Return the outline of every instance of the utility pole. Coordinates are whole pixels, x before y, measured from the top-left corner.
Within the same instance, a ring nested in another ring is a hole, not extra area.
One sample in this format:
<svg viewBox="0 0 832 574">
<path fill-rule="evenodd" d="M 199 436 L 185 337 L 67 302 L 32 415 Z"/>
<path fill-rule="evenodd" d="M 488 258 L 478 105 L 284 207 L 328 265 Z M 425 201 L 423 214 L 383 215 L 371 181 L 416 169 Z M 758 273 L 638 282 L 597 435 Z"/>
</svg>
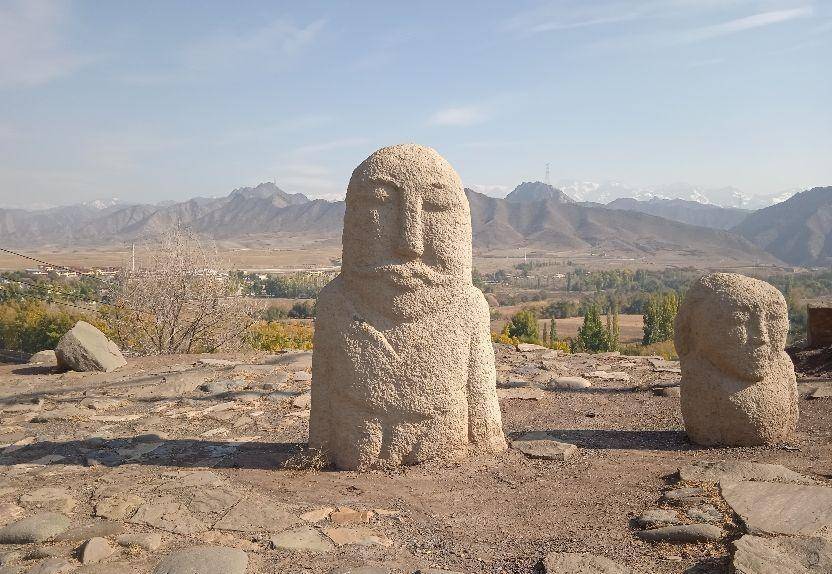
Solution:
<svg viewBox="0 0 832 574">
<path fill-rule="evenodd" d="M 131 272 L 135 274 L 135 243 L 132 243 L 131 254 Z"/>
</svg>

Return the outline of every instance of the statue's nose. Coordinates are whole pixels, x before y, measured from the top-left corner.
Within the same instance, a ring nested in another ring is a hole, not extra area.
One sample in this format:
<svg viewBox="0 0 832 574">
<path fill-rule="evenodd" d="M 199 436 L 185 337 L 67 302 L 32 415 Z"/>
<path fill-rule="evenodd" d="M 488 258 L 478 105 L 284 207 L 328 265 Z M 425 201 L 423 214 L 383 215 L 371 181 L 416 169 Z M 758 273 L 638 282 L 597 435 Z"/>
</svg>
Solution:
<svg viewBox="0 0 832 574">
<path fill-rule="evenodd" d="M 397 250 L 401 255 L 411 259 L 420 257 L 423 253 L 424 249 L 422 215 L 421 200 L 417 197 L 403 198 L 401 215 L 400 220 L 400 229 Z"/>
</svg>

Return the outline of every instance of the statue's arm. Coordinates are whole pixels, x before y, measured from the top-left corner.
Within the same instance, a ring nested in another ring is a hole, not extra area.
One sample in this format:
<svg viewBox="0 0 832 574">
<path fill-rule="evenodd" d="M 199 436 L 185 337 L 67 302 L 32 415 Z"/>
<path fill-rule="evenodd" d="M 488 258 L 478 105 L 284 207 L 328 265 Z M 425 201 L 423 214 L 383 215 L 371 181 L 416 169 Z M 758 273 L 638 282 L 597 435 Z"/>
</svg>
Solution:
<svg viewBox="0 0 832 574">
<path fill-rule="evenodd" d="M 507 447 L 502 427 L 501 414 L 496 393 L 496 372 L 493 346 L 491 342 L 489 308 L 481 292 L 474 288 L 476 292 L 472 296 L 472 334 L 470 348 L 467 391 L 468 395 L 468 417 L 469 441 L 477 447 L 495 452 L 503 450 Z"/>
</svg>

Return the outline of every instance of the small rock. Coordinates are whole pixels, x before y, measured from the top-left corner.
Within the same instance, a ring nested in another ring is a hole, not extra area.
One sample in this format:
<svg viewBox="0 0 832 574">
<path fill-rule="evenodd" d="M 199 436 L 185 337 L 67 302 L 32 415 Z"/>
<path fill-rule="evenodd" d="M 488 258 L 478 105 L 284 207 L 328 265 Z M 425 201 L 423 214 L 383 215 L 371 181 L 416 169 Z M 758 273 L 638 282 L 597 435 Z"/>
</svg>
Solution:
<svg viewBox="0 0 832 574">
<path fill-rule="evenodd" d="M 94 508 L 95 516 L 112 520 L 125 520 L 133 515 L 141 504 L 145 503 L 143 499 L 137 496 L 129 494 L 123 497 L 109 497 L 101 499 L 96 503 Z"/>
<path fill-rule="evenodd" d="M 650 528 L 662 525 L 675 525 L 680 523 L 680 520 L 674 511 L 667 509 L 658 508 L 646 511 L 635 519 L 635 521 L 641 528 Z"/>
<path fill-rule="evenodd" d="M 705 522 L 718 523 L 723 521 L 723 515 L 717 508 L 710 504 L 706 504 L 699 508 L 693 508 L 685 511 L 686 516 L 695 522 Z"/>
<path fill-rule="evenodd" d="M 298 550 L 312 552 L 327 552 L 333 550 L 333 543 L 328 539 L 324 537 L 314 528 L 307 526 L 303 526 L 271 536 L 270 540 L 272 547 L 277 549 Z"/>
<path fill-rule="evenodd" d="M 52 512 L 42 512 L 29 517 L 18 520 L 0 529 L 0 544 L 25 544 L 45 541 L 65 531 L 69 526 L 70 522 L 66 516 Z"/>
<path fill-rule="evenodd" d="M 511 441 L 511 447 L 521 452 L 529 458 L 551 460 L 565 461 L 572 457 L 577 451 L 577 446 L 573 444 L 560 442 L 555 440 L 548 439 L 528 440 L 519 439 Z"/>
<path fill-rule="evenodd" d="M 311 381 L 312 377 L 311 373 L 304 371 L 296 371 L 292 373 L 292 377 L 294 381 L 302 382 L 307 381 Z"/>
<path fill-rule="evenodd" d="M 704 489 L 697 487 L 689 487 L 685 488 L 678 488 L 666 491 L 662 494 L 662 501 L 676 505 L 686 505 L 701 504 L 707 502 L 707 493 Z"/>
<path fill-rule="evenodd" d="M 160 548 L 163 543 L 163 536 L 159 533 L 131 533 L 129 534 L 124 534 L 116 538 L 116 542 L 120 545 L 126 547 L 138 547 L 148 551 L 154 551 Z"/>
<path fill-rule="evenodd" d="M 94 537 L 85 542 L 79 549 L 80 560 L 82 564 L 87 564 L 100 562 L 110 556 L 115 551 L 105 539 L 101 537 Z"/>
<path fill-rule="evenodd" d="M 543 563 L 546 574 L 631 574 L 631 570 L 605 557 L 586 553 L 553 552 L 546 555 Z"/>
<path fill-rule="evenodd" d="M 592 387 L 591 382 L 582 377 L 558 377 L 549 381 L 548 386 L 551 389 L 582 389 Z"/>
<path fill-rule="evenodd" d="M 655 528 L 636 532 L 636 536 L 645 540 L 655 542 L 669 542 L 686 543 L 711 542 L 720 540 L 725 534 L 724 530 L 720 527 L 709 524 L 685 524 L 683 525 L 678 525 Z"/>
<path fill-rule="evenodd" d="M 608 371 L 597 370 L 586 373 L 585 376 L 591 378 L 598 378 L 603 380 L 614 381 L 629 382 L 631 379 L 630 375 L 625 372 L 617 371 L 608 372 Z"/>
<path fill-rule="evenodd" d="M 659 387 L 654 387 L 652 390 L 654 394 L 658 396 L 671 397 L 681 397 L 680 386 L 661 386 Z"/>
<path fill-rule="evenodd" d="M 232 367 L 242 364 L 238 361 L 229 360 L 214 358 L 201 358 L 196 362 L 202 365 L 218 367 Z"/>
<path fill-rule="evenodd" d="M 164 558 L 154 570 L 154 574 L 244 574 L 248 565 L 248 556 L 244 551 L 233 548 L 209 546 L 198 546 L 175 551 Z"/>
<path fill-rule="evenodd" d="M 701 482 L 716 483 L 725 481 L 729 482 L 746 481 L 783 482 L 799 484 L 811 484 L 815 482 L 810 478 L 795 472 L 781 465 L 760 463 L 744 461 L 698 461 L 691 464 L 683 466 L 677 470 L 681 481 L 688 482 Z"/>
<path fill-rule="evenodd" d="M 35 353 L 30 357 L 27 363 L 36 365 L 57 366 L 57 358 L 54 350 L 43 350 Z"/>
<path fill-rule="evenodd" d="M 832 385 L 822 385 L 815 388 L 807 397 L 809 399 L 825 399 L 832 398 Z"/>
</svg>

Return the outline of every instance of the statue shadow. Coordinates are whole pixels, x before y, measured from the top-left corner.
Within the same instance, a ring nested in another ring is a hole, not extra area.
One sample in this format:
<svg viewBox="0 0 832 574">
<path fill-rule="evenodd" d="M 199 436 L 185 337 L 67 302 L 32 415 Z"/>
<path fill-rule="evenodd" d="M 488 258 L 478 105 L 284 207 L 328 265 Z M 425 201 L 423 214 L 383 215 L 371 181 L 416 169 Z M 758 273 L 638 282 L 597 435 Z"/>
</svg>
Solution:
<svg viewBox="0 0 832 574">
<path fill-rule="evenodd" d="M 641 450 L 674 451 L 701 450 L 702 447 L 695 445 L 688 440 L 686 433 L 682 430 L 608 430 L 586 429 L 553 429 L 538 431 L 524 431 L 509 433 L 509 438 L 513 440 L 519 439 L 530 432 L 545 434 L 546 438 L 575 445 L 581 448 L 603 450 Z"/>
<path fill-rule="evenodd" d="M 52 464 L 113 467 L 129 464 L 135 464 L 184 468 L 201 467 L 259 469 L 264 470 L 303 469 L 308 459 L 315 459 L 307 452 L 306 443 L 288 442 L 233 442 L 187 439 L 161 439 L 155 434 L 109 439 L 91 439 L 61 442 L 45 441 L 24 446 L 13 452 L 0 456 L 0 469 L 14 465 L 45 465 Z"/>
</svg>

